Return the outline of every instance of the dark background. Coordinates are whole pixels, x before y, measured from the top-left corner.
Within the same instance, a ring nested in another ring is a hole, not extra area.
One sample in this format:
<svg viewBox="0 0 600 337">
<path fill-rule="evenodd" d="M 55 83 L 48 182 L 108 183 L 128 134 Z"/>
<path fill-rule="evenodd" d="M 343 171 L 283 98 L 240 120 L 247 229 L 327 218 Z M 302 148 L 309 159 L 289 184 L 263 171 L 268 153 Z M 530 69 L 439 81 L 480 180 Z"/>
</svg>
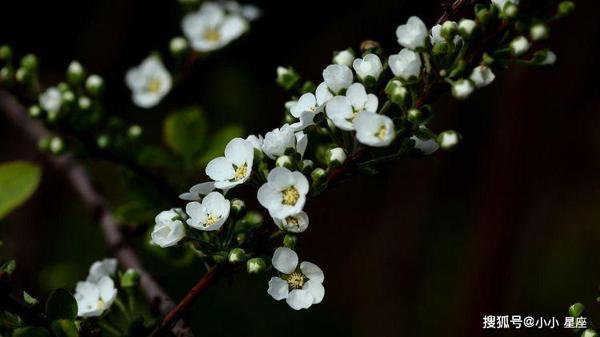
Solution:
<svg viewBox="0 0 600 337">
<path fill-rule="evenodd" d="M 326 296 L 324 302 L 307 311 L 295 312 L 266 295 L 268 276 L 236 278 L 231 286 L 222 281 L 197 302 L 193 323 L 207 336 L 481 336 L 572 336 L 566 329 L 482 331 L 482 314 L 558 317 L 562 321 L 571 302 L 583 301 L 600 322 L 596 300 L 599 277 L 600 163 L 598 74 L 598 7 L 593 1 L 578 1 L 576 14 L 552 27 L 551 47 L 559 54 L 555 68 L 537 69 L 516 68 L 499 75 L 494 83 L 463 103 L 444 96 L 434 107 L 438 114 L 433 130 L 456 129 L 464 135 L 464 143 L 455 153 L 438 153 L 423 160 L 403 160 L 384 168 L 379 177 L 361 177 L 332 191 L 308 207 L 312 226 L 302 237 L 301 257 L 319 264 L 326 271 Z M 286 94 L 273 83 L 276 65 L 293 65 L 303 76 L 318 81 L 334 50 L 357 46 L 366 38 L 378 39 L 390 51 L 397 50 L 394 29 L 411 15 L 419 15 L 430 26 L 441 13 L 439 1 L 308 1 L 257 1 L 265 13 L 248 35 L 197 63 L 187 81 L 167 98 L 166 107 L 176 102 L 202 104 L 213 127 L 239 122 L 250 132 L 265 132 L 279 125 Z M 19 53 L 34 52 L 41 57 L 44 83 L 57 83 L 69 61 L 76 58 L 94 72 L 104 75 L 109 84 L 108 105 L 128 120 L 157 125 L 167 112 L 160 109 L 147 111 L 131 107 L 122 74 L 154 49 L 165 50 L 170 38 L 179 33 L 180 9 L 175 1 L 107 0 L 103 1 L 25 1 L 0 3 L 0 43 L 11 43 Z M 89 263 L 108 254 L 98 229 L 60 176 L 46 166 L 41 187 L 31 201 L 1 222 L 0 235 L 7 245 L 4 253 L 18 260 L 18 283 L 41 297 L 52 287 L 73 287 L 76 281 L 85 277 Z M 146 252 L 147 264 L 177 299 L 203 273 L 200 264 L 178 268 Z M 0 161 L 19 159 L 42 161 L 41 157 L 14 127 L 0 117 Z M 97 163 L 91 166 L 106 190 L 111 190 L 108 164 Z M 145 139 L 160 138 L 160 130 L 149 128 Z"/>
</svg>

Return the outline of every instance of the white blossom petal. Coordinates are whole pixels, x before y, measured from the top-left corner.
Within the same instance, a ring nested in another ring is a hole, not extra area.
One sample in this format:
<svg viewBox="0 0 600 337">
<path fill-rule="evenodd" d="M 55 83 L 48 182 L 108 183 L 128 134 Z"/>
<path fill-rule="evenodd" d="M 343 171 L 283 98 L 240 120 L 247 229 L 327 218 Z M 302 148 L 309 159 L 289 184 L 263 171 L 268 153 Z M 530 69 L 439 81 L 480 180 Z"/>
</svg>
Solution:
<svg viewBox="0 0 600 337">
<path fill-rule="evenodd" d="M 298 255 L 292 249 L 285 247 L 278 247 L 275 251 L 272 260 L 272 264 L 275 269 L 285 274 L 291 274 L 295 270 L 298 265 L 298 260 L 299 262 Z"/>
<path fill-rule="evenodd" d="M 284 280 L 278 277 L 272 277 L 268 283 L 269 286 L 267 291 L 269 295 L 271 295 L 276 301 L 282 300 L 287 298 L 289 293 L 289 287 L 287 281 Z"/>
<path fill-rule="evenodd" d="M 290 292 L 286 301 L 291 308 L 295 310 L 306 309 L 310 307 L 314 303 L 314 299 L 312 295 L 309 291 L 301 289 L 295 289 Z"/>
</svg>

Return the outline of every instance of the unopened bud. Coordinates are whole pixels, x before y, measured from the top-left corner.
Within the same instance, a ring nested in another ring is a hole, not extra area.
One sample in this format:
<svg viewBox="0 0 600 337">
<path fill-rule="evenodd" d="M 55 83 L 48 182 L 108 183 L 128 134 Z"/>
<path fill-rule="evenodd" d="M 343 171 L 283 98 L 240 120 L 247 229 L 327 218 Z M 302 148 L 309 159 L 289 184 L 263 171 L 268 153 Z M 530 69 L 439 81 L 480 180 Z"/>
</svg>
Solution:
<svg viewBox="0 0 600 337">
<path fill-rule="evenodd" d="M 75 94 L 71 91 L 70 90 L 62 93 L 61 98 L 62 96 L 62 102 L 66 104 L 67 105 L 71 105 L 75 103 L 76 98 Z"/>
<path fill-rule="evenodd" d="M 320 168 L 317 168 L 313 170 L 311 174 L 311 179 L 312 177 L 313 182 L 317 182 L 322 180 L 326 177 L 326 173 L 324 169 Z"/>
<path fill-rule="evenodd" d="M 391 80 L 386 86 L 385 91 L 389 98 L 392 102 L 398 105 L 403 105 L 405 101 L 405 98 L 407 94 L 407 90 L 399 80 Z"/>
<path fill-rule="evenodd" d="M 456 132 L 452 130 L 448 130 L 443 132 L 438 135 L 437 141 L 441 148 L 445 150 L 451 150 L 455 148 L 459 144 L 461 136 Z"/>
<path fill-rule="evenodd" d="M 51 137 L 42 137 L 38 142 L 38 149 L 41 151 L 45 152 L 50 150 Z"/>
<path fill-rule="evenodd" d="M 408 111 L 407 117 L 408 121 L 414 124 L 419 124 L 423 122 L 425 114 L 420 110 L 416 108 L 413 108 Z"/>
<path fill-rule="evenodd" d="M 131 288 L 135 287 L 139 284 L 140 280 L 140 275 L 136 270 L 129 268 L 126 272 L 121 275 L 120 281 L 121 287 L 126 288 Z"/>
<path fill-rule="evenodd" d="M 546 49 L 538 51 L 533 55 L 533 57 L 532 62 L 537 65 L 552 65 L 556 62 L 557 58 L 556 54 L 553 51 Z"/>
<path fill-rule="evenodd" d="M 458 31 L 458 26 L 456 22 L 452 21 L 447 21 L 442 24 L 441 31 L 441 35 L 445 40 L 449 42 L 453 42 L 453 40 Z"/>
<path fill-rule="evenodd" d="M 522 55 L 528 51 L 530 47 L 530 44 L 528 40 L 523 36 L 519 36 L 515 38 L 514 38 L 510 44 L 510 49 L 512 54 L 516 56 L 518 56 Z"/>
<path fill-rule="evenodd" d="M 64 150 L 64 145 L 63 141 L 60 137 L 56 136 L 55 136 L 50 139 L 48 148 L 51 153 L 56 155 L 61 154 Z"/>
<path fill-rule="evenodd" d="M 13 82 L 15 75 L 14 69 L 10 66 L 8 65 L 6 66 L 1 68 L 0 71 L 0 83 L 6 84 L 7 85 L 11 85 Z"/>
<path fill-rule="evenodd" d="M 98 96 L 102 91 L 104 87 L 104 80 L 99 75 L 91 74 L 87 79 L 85 85 L 87 92 L 93 96 Z"/>
<path fill-rule="evenodd" d="M 336 52 L 333 58 L 333 63 L 336 64 L 345 65 L 349 67 L 352 67 L 353 62 L 355 58 L 354 51 L 350 48 L 345 50 L 337 52 Z"/>
<path fill-rule="evenodd" d="M 88 110 L 91 108 L 92 102 L 90 98 L 85 96 L 82 96 L 78 98 L 78 104 L 79 110 L 84 111 Z"/>
<path fill-rule="evenodd" d="M 479 22 L 480 22 L 484 25 L 491 23 L 493 19 L 494 21 L 494 16 L 492 12 L 487 8 L 481 8 L 476 12 L 476 16 Z"/>
<path fill-rule="evenodd" d="M 328 161 L 329 165 L 333 167 L 337 167 L 344 163 L 347 157 L 346 153 L 345 153 L 344 149 L 340 148 L 341 147 L 335 147 L 337 148 L 330 149 L 328 152 Z"/>
<path fill-rule="evenodd" d="M 381 48 L 381 44 L 379 42 L 372 40 L 366 40 L 361 43 L 360 48 L 360 49 L 363 54 L 372 53 L 377 54 L 378 50 Z"/>
<path fill-rule="evenodd" d="M 1 46 L 0 47 L 0 61 L 7 61 L 11 59 L 13 54 L 12 51 L 11 47 L 7 45 L 3 45 Z"/>
<path fill-rule="evenodd" d="M 142 134 L 143 130 L 141 126 L 137 125 L 132 125 L 128 128 L 127 135 L 128 137 L 133 140 L 138 139 Z"/>
<path fill-rule="evenodd" d="M 184 54 L 188 51 L 189 45 L 186 39 L 182 37 L 176 37 L 170 40 L 169 46 L 170 52 L 175 56 L 180 56 Z"/>
<path fill-rule="evenodd" d="M 241 232 L 236 234 L 236 242 L 240 245 L 244 244 L 245 243 L 247 238 L 247 234 L 243 232 Z"/>
<path fill-rule="evenodd" d="M 291 157 L 287 155 L 283 155 L 283 156 L 278 157 L 276 161 L 276 166 L 280 167 L 284 167 L 289 169 L 293 168 L 293 164 L 292 159 Z"/>
<path fill-rule="evenodd" d="M 42 109 L 37 105 L 33 105 L 29 107 L 28 112 L 29 116 L 33 118 L 40 118 L 42 115 Z"/>
<path fill-rule="evenodd" d="M 314 168 L 314 163 L 313 161 L 308 159 L 304 159 L 301 163 L 301 171 L 306 174 L 309 174 Z"/>
<path fill-rule="evenodd" d="M 110 144 L 110 136 L 106 134 L 102 134 L 97 137 L 97 141 L 96 142 L 98 147 L 102 149 L 103 149 L 107 148 Z"/>
<path fill-rule="evenodd" d="M 226 252 L 219 252 L 212 254 L 211 257 L 214 262 L 218 264 L 223 264 L 227 262 L 228 260 L 228 253 Z"/>
<path fill-rule="evenodd" d="M 469 19 L 464 19 L 459 22 L 458 27 L 458 31 L 462 38 L 465 39 L 469 39 L 472 35 L 477 27 L 476 21 Z"/>
<path fill-rule="evenodd" d="M 519 9 L 517 5 L 511 2 L 508 2 L 505 6 L 503 10 L 501 15 L 503 18 L 510 19 L 515 17 L 518 13 Z"/>
<path fill-rule="evenodd" d="M 583 304 L 579 303 L 574 303 L 576 304 L 571 305 L 568 310 L 569 316 L 574 317 L 579 317 L 583 314 L 585 310 L 585 306 Z"/>
<path fill-rule="evenodd" d="M 538 41 L 543 40 L 548 38 L 549 34 L 549 30 L 547 26 L 544 24 L 540 23 L 532 26 L 530 30 L 530 36 L 533 41 Z"/>
<path fill-rule="evenodd" d="M 243 216 L 246 210 L 246 206 L 244 201 L 236 198 L 231 201 L 231 210 L 235 216 Z"/>
<path fill-rule="evenodd" d="M 32 54 L 26 54 L 21 60 L 21 67 L 24 68 L 29 71 L 33 71 L 37 70 L 38 66 L 38 60 L 36 56 Z"/>
<path fill-rule="evenodd" d="M 22 67 L 21 67 L 17 69 L 15 76 L 16 81 L 24 85 L 30 83 L 33 78 L 33 74 L 32 71 L 26 68 Z"/>
<path fill-rule="evenodd" d="M 295 248 L 297 244 L 297 236 L 292 234 L 286 234 L 284 237 L 283 241 L 283 245 L 288 248 L 292 249 L 296 249 Z"/>
<path fill-rule="evenodd" d="M 460 99 L 465 99 L 469 97 L 472 93 L 474 89 L 473 83 L 469 80 L 465 79 L 460 79 L 453 84 L 452 89 L 452 93 L 455 98 Z"/>
<path fill-rule="evenodd" d="M 586 329 L 581 335 L 581 337 L 598 337 L 598 335 L 596 331 L 592 329 Z"/>
<path fill-rule="evenodd" d="M 252 258 L 247 261 L 247 272 L 250 274 L 258 274 L 264 272 L 266 269 L 266 263 L 264 259 L 256 257 L 257 258 Z"/>
<path fill-rule="evenodd" d="M 229 263 L 234 264 L 240 263 L 246 260 L 246 254 L 244 250 L 240 248 L 234 248 L 229 252 L 228 259 Z"/>
<path fill-rule="evenodd" d="M 300 77 L 292 67 L 286 68 L 281 66 L 277 68 L 277 78 L 276 80 L 278 84 L 286 90 L 290 90 L 296 85 L 300 78 Z"/>
<path fill-rule="evenodd" d="M 558 15 L 562 17 L 570 15 L 575 9 L 575 3 L 572 1 L 562 1 L 558 6 Z"/>
<path fill-rule="evenodd" d="M 68 81 L 72 84 L 77 85 L 81 83 L 82 83 L 85 78 L 86 74 L 86 72 L 82 65 L 77 61 L 73 61 L 68 65 L 66 76 Z"/>
</svg>

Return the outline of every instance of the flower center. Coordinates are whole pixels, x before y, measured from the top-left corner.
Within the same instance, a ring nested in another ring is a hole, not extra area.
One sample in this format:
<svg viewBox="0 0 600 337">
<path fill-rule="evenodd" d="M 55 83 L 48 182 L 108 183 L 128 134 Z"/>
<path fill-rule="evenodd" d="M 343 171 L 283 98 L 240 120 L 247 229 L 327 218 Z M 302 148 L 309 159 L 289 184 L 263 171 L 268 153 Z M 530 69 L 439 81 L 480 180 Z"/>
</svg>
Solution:
<svg viewBox="0 0 600 337">
<path fill-rule="evenodd" d="M 213 225 L 219 221 L 221 217 L 213 214 L 211 214 L 207 217 L 206 226 L 208 226 Z"/>
<path fill-rule="evenodd" d="M 290 287 L 294 289 L 301 289 L 303 286 L 305 282 L 305 278 L 303 274 L 299 272 L 292 272 L 294 273 L 288 275 L 287 281 Z"/>
<path fill-rule="evenodd" d="M 299 222 L 297 218 L 292 216 L 288 216 L 285 220 L 288 225 L 288 226 L 292 226 L 299 227 Z"/>
<path fill-rule="evenodd" d="M 205 39 L 211 42 L 217 42 L 221 40 L 221 35 L 219 31 L 215 28 L 210 28 L 206 30 L 203 35 L 204 39 Z"/>
<path fill-rule="evenodd" d="M 105 302 L 101 299 L 99 299 L 96 303 L 96 309 L 99 310 L 103 310 L 105 307 Z"/>
<path fill-rule="evenodd" d="M 161 82 L 160 80 L 156 78 L 153 78 L 149 80 L 146 85 L 146 91 L 150 92 L 151 93 L 155 93 L 159 91 L 161 87 Z"/>
<path fill-rule="evenodd" d="M 384 140 L 387 132 L 387 128 L 386 127 L 382 125 L 380 127 L 375 135 L 378 139 L 383 140 Z"/>
<path fill-rule="evenodd" d="M 290 186 L 282 191 L 282 204 L 291 206 L 295 205 L 298 200 L 300 196 L 299 192 L 298 191 L 294 186 Z"/>
<path fill-rule="evenodd" d="M 246 178 L 248 171 L 247 166 L 248 165 L 244 164 L 243 165 L 235 167 L 235 171 L 233 179 L 235 181 L 239 181 L 245 178 Z"/>
</svg>

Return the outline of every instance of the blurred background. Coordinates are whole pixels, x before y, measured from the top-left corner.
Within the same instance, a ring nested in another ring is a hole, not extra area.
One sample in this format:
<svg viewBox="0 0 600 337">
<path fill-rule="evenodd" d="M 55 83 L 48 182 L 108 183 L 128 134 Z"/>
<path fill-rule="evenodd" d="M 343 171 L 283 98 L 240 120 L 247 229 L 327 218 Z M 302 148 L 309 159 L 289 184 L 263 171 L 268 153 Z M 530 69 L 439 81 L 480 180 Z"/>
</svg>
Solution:
<svg viewBox="0 0 600 337">
<path fill-rule="evenodd" d="M 550 47 L 559 55 L 556 67 L 543 69 L 516 68 L 497 77 L 496 82 L 462 103 L 445 96 L 433 106 L 438 115 L 431 127 L 436 131 L 454 129 L 462 133 L 464 142 L 455 153 L 439 153 L 424 159 L 399 161 L 383 168 L 378 177 L 360 177 L 332 191 L 308 206 L 312 228 L 301 237 L 301 256 L 320 265 L 326 274 L 324 303 L 298 313 L 266 295 L 268 275 L 250 277 L 242 275 L 231 282 L 221 281 L 197 301 L 192 322 L 204 336 L 424 336 L 572 336 L 567 329 L 481 330 L 483 315 L 555 316 L 562 322 L 570 303 L 584 302 L 595 320 L 600 321 L 596 300 L 600 277 L 598 240 L 600 233 L 600 158 L 597 47 L 600 41 L 596 2 L 579 0 L 575 14 L 552 27 Z M 107 104 L 121 117 L 145 125 L 145 140 L 161 139 L 160 122 L 174 103 L 202 105 L 212 128 L 233 124 L 242 125 L 248 133 L 263 133 L 280 125 L 287 94 L 273 82 L 277 65 L 292 65 L 305 78 L 320 82 L 322 69 L 330 62 L 333 51 L 357 46 L 365 39 L 378 39 L 388 51 L 398 50 L 394 29 L 411 15 L 418 15 L 430 26 L 441 13 L 441 1 L 379 0 L 375 1 L 255 1 L 264 11 L 262 19 L 254 23 L 249 34 L 197 63 L 186 82 L 169 95 L 163 109 L 143 110 L 133 107 L 123 80 L 125 70 L 138 63 L 153 49 L 164 51 L 170 38 L 180 34 L 181 12 L 176 1 L 108 0 L 75 1 L 3 2 L 0 6 L 0 43 L 12 44 L 19 53 L 34 52 L 40 57 L 44 84 L 59 82 L 68 63 L 75 58 L 108 81 Z M 18 260 L 17 283 L 39 297 L 56 287 L 71 288 L 86 275 L 90 263 L 109 254 L 98 229 L 62 177 L 45 164 L 41 187 L 27 204 L 0 222 L 0 238 L 7 243 L 3 253 Z M 175 298 L 179 298 L 204 271 L 200 263 L 172 265 L 146 248 L 141 237 L 137 243 L 149 267 Z M 0 162 L 19 159 L 44 163 L 34 146 L 0 114 Z M 93 172 L 110 198 L 122 198 L 111 179 L 112 166 L 104 163 L 91 163 Z"/>
</svg>

